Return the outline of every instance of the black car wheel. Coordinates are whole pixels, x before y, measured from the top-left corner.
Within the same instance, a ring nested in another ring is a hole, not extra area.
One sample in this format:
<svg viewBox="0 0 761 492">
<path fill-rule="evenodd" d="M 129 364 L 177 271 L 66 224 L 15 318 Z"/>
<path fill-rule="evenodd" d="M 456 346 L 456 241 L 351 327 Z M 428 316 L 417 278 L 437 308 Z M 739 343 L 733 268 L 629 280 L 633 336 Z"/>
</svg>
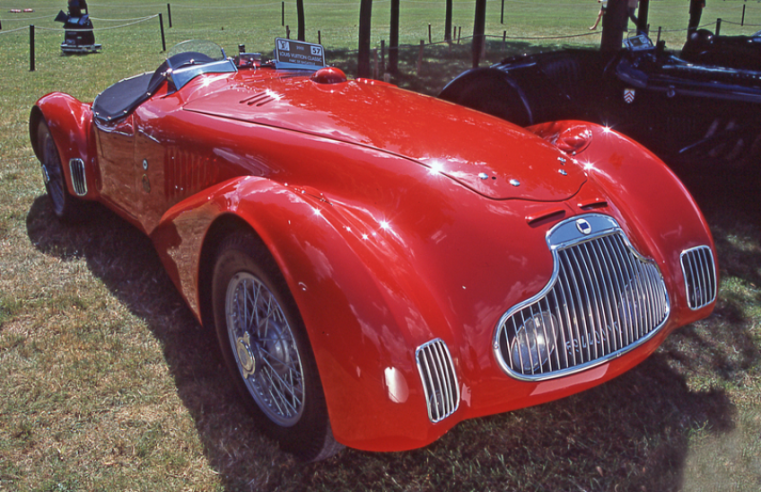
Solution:
<svg viewBox="0 0 761 492">
<path fill-rule="evenodd" d="M 342 448 L 333 438 L 322 388 L 317 368 L 301 317 L 285 281 L 266 247 L 251 233 L 239 232 L 231 235 L 220 244 L 214 267 L 212 285 L 212 305 L 217 335 L 224 359 L 261 429 L 280 443 L 281 448 L 307 461 L 317 461 L 333 455 Z"/>
<path fill-rule="evenodd" d="M 38 123 L 37 140 L 38 147 L 41 158 L 41 166 L 46 189 L 54 212 L 59 219 L 70 222 L 82 220 L 85 214 L 83 202 L 70 194 L 67 188 L 66 180 L 58 150 L 46 122 L 42 120 Z"/>
</svg>

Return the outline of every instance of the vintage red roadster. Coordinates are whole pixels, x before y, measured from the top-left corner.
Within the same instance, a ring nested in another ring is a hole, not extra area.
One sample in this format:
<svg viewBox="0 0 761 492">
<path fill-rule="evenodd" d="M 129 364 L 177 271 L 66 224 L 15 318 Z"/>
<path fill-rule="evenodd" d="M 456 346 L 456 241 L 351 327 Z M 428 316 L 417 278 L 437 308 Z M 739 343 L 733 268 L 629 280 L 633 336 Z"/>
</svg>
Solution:
<svg viewBox="0 0 761 492">
<path fill-rule="evenodd" d="M 375 451 L 404 450 L 428 445 L 463 420 L 534 405 L 574 394 L 614 378 L 648 358 L 674 329 L 707 316 L 714 307 L 718 281 L 713 240 L 702 214 L 683 185 L 659 159 L 636 142 L 603 126 L 577 121 L 558 121 L 525 128 L 436 98 L 415 94 L 376 80 L 348 79 L 340 69 L 323 66 L 321 47 L 277 39 L 276 60 L 264 62 L 250 54 L 212 56 L 199 46 L 172 55 L 155 71 L 115 83 L 87 104 L 61 92 L 45 95 L 31 108 L 30 133 L 55 215 L 66 221 L 80 219 L 85 201 L 99 201 L 149 236 L 187 305 L 203 325 L 216 330 L 223 357 L 262 429 L 284 448 L 309 461 L 328 457 L 343 446 Z"/>
</svg>

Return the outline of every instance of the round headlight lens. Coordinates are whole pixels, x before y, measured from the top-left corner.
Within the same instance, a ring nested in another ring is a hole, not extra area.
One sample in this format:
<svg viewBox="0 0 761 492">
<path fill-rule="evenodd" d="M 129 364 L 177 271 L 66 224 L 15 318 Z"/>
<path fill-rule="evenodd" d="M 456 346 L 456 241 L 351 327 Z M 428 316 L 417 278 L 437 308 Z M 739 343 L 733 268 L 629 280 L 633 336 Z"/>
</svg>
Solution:
<svg viewBox="0 0 761 492">
<path fill-rule="evenodd" d="M 540 313 L 530 318 L 520 327 L 512 340 L 510 348 L 513 367 L 520 366 L 523 373 L 533 373 L 548 362 L 550 356 L 556 348 L 558 322 L 554 315 L 547 313 Z"/>
</svg>

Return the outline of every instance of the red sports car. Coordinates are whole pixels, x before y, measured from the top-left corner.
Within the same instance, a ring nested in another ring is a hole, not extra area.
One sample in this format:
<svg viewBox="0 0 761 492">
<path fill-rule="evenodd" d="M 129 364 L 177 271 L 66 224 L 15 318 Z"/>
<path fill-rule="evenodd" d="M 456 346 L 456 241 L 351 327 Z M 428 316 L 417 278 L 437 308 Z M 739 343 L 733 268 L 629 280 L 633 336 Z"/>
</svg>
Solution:
<svg viewBox="0 0 761 492">
<path fill-rule="evenodd" d="M 683 185 L 659 159 L 634 141 L 602 126 L 576 121 L 560 121 L 524 128 L 454 104 L 368 79 L 350 80 L 337 68 L 323 67 L 322 47 L 278 39 L 275 61 L 262 62 L 250 53 L 227 59 L 219 48 L 213 57 L 201 46 L 171 55 L 156 71 L 120 81 L 103 92 L 90 105 L 60 92 L 43 96 L 31 110 L 30 134 L 55 214 L 65 220 L 80 218 L 85 201 L 99 201 L 150 236 L 166 268 L 191 310 L 203 325 L 216 330 L 224 358 L 262 429 L 288 450 L 310 461 L 330 456 L 343 445 L 373 451 L 404 450 L 428 445 L 463 420 L 559 399 L 610 380 L 640 363 L 676 328 L 707 316 L 714 307 L 718 283 L 713 240 L 703 216 Z"/>
</svg>

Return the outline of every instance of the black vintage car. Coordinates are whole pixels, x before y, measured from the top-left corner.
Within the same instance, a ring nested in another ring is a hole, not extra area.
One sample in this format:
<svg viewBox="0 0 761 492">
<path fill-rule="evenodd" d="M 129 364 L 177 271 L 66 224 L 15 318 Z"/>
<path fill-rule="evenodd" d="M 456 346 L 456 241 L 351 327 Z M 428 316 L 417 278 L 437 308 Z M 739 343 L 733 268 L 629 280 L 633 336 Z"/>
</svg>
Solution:
<svg viewBox="0 0 761 492">
<path fill-rule="evenodd" d="M 679 56 L 683 59 L 696 64 L 713 65 L 761 71 L 761 31 L 749 36 L 726 36 L 716 35 L 710 31 L 702 29 L 690 34 Z"/>
<path fill-rule="evenodd" d="M 639 141 L 672 164 L 707 165 L 726 164 L 738 167 L 761 160 L 761 71 L 692 64 L 667 52 L 662 44 L 655 48 L 645 35 L 625 40 L 626 48 L 612 55 L 595 50 L 567 50 L 512 57 L 490 67 L 474 69 L 463 73 L 448 84 L 440 94 L 441 98 L 498 116 L 522 126 L 563 119 L 580 119 L 604 124 Z"/>
</svg>

